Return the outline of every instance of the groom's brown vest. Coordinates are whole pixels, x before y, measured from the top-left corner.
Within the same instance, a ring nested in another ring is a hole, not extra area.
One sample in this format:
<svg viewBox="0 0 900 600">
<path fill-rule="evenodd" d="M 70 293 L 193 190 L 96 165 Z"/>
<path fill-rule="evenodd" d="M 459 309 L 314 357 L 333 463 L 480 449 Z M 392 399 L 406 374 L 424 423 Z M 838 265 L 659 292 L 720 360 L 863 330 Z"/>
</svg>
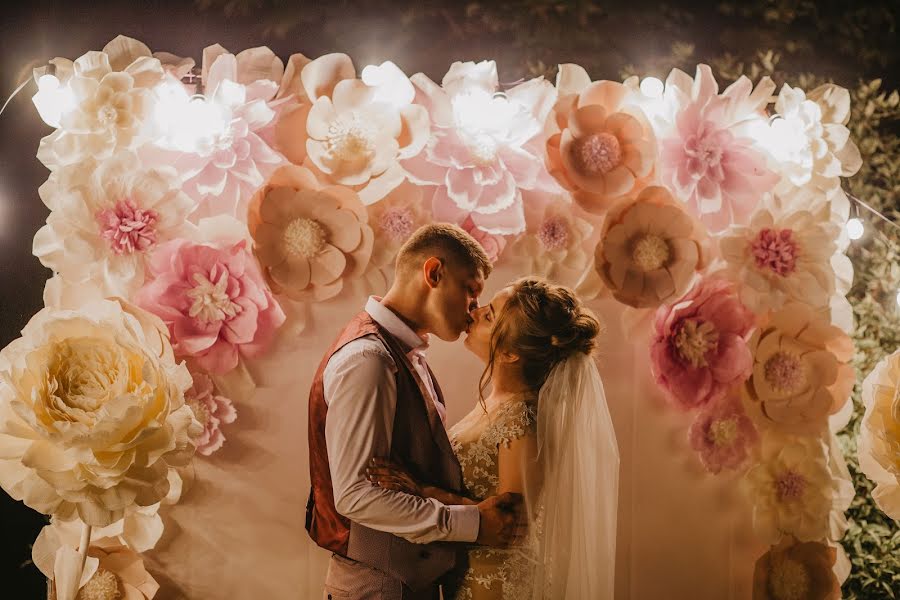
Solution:
<svg viewBox="0 0 900 600">
<path fill-rule="evenodd" d="M 370 335 L 376 336 L 387 349 L 396 365 L 397 400 L 389 458 L 406 466 L 418 481 L 461 494 L 463 486 L 461 468 L 453 453 L 443 424 L 426 388 L 408 358 L 402 343 L 377 324 L 368 313 L 362 312 L 352 319 L 323 358 L 312 384 L 309 401 L 309 450 L 311 489 L 306 516 L 306 527 L 313 540 L 323 548 L 381 570 L 397 578 L 414 590 L 426 587 L 454 567 L 461 546 L 445 543 L 414 544 L 394 535 L 371 529 L 349 520 L 336 511 L 325 437 L 325 423 L 328 408 L 324 398 L 323 374 L 330 357 L 351 341 Z M 434 386 L 439 400 L 443 403 L 443 397 L 435 379 Z"/>
</svg>

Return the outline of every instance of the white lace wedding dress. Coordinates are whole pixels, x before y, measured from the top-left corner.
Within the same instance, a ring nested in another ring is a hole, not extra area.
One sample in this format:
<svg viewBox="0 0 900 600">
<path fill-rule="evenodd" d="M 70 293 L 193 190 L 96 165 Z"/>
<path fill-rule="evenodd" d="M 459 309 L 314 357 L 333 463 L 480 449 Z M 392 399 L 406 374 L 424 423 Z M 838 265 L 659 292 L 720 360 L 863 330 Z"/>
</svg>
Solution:
<svg viewBox="0 0 900 600">
<path fill-rule="evenodd" d="M 480 500 L 496 494 L 499 483 L 499 449 L 501 444 L 508 444 L 528 433 L 535 434 L 536 426 L 535 397 L 525 402 L 521 398 L 490 407 L 487 415 L 480 403 L 448 432 L 455 453 L 461 465 L 465 484 L 470 496 Z M 464 573 L 459 573 L 453 583 L 445 588 L 445 597 L 454 600 L 523 600 L 531 597 L 531 574 L 533 570 L 533 542 L 510 549 L 472 548 L 468 553 L 468 566 Z"/>
</svg>

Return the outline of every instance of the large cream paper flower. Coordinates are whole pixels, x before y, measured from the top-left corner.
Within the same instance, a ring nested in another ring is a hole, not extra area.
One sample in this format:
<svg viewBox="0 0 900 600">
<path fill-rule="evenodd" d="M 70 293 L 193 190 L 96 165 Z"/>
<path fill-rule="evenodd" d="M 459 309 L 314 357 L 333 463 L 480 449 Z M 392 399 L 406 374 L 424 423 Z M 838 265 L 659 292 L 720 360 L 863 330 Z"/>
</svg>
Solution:
<svg viewBox="0 0 900 600">
<path fill-rule="evenodd" d="M 900 523 L 900 349 L 881 361 L 864 381 L 862 398 L 865 405 L 865 413 L 858 440 L 858 451 L 860 467 L 869 479 L 875 482 L 876 486 L 872 494 L 879 507 L 892 518 Z"/>
<path fill-rule="evenodd" d="M 151 506 L 166 497 L 170 488 L 168 474 L 170 467 L 188 463 L 195 449 L 191 437 L 199 434 L 199 427 L 182 394 L 192 383 L 186 367 L 175 363 L 163 322 L 126 302 L 105 300 L 88 304 L 78 311 L 44 309 L 35 315 L 24 328 L 21 335 L 0 352 L 0 484 L 12 497 L 41 512 L 65 519 L 79 518 L 92 526 L 105 526 L 123 518 L 130 506 Z"/>
<path fill-rule="evenodd" d="M 676 204 L 669 191 L 659 185 L 643 189 L 634 202 L 624 202 L 610 211 L 605 222 L 601 241 L 596 248 L 595 267 L 603 281 L 618 301 L 637 308 L 655 307 L 681 296 L 687 291 L 697 271 L 704 266 L 703 228 Z"/>
<path fill-rule="evenodd" d="M 812 433 L 824 431 L 828 425 L 828 417 L 839 412 L 848 400 L 855 381 L 855 373 L 850 361 L 853 355 L 853 343 L 846 333 L 829 323 L 824 311 L 815 311 L 805 305 L 792 303 L 774 314 L 768 324 L 757 329 L 749 343 L 754 361 L 752 375 L 744 383 L 743 393 L 763 425 L 787 431 Z"/>
<path fill-rule="evenodd" d="M 845 510 L 853 496 L 853 486 L 843 469 L 831 464 L 835 457 L 823 439 L 811 436 L 790 436 L 771 431 L 763 435 L 760 461 L 747 472 L 743 485 L 753 504 L 753 526 L 760 538 L 770 543 L 776 543 L 785 535 L 791 535 L 804 542 L 835 539 L 841 535 L 843 527 L 835 528 L 833 513 Z"/>
</svg>

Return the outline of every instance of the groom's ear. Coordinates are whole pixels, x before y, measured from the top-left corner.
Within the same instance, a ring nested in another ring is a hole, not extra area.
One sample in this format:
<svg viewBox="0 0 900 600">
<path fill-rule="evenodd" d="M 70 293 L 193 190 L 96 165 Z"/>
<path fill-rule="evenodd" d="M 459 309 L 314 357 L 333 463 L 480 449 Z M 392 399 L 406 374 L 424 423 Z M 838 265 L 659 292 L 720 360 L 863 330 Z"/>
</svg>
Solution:
<svg viewBox="0 0 900 600">
<path fill-rule="evenodd" d="M 431 256 L 423 263 L 423 273 L 426 284 L 431 288 L 437 287 L 438 284 L 445 275 L 444 265 L 441 259 Z"/>
</svg>

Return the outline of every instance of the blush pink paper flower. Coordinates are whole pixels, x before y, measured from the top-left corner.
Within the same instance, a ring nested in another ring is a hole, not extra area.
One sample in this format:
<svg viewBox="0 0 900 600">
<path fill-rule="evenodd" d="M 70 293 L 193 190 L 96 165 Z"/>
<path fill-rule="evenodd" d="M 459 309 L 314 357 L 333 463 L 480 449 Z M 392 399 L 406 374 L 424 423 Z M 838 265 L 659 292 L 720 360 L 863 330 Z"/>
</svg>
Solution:
<svg viewBox="0 0 900 600">
<path fill-rule="evenodd" d="M 744 464 L 752 447 L 758 443 L 759 437 L 751 419 L 747 416 L 742 406 L 739 394 L 732 393 L 726 396 L 720 401 L 709 405 L 702 410 L 690 428 L 688 435 L 691 446 L 698 454 L 705 468 L 716 475 L 724 469 L 738 469 Z"/>
<path fill-rule="evenodd" d="M 492 61 L 453 63 L 439 86 L 421 73 L 410 78 L 416 87 L 416 103 L 427 107 L 431 122 L 431 136 L 423 152 L 402 163 L 414 184 L 437 186 L 433 199 L 433 212 L 437 220 L 462 224 L 470 217 L 475 227 L 489 234 L 504 235 L 519 233 L 525 229 L 521 190 L 557 190 L 557 186 L 543 164 L 543 124 L 555 98 L 554 86 L 540 78 L 531 79 L 500 94 L 496 64 Z"/>
<path fill-rule="evenodd" d="M 751 94 L 751 85 L 743 80 L 730 87 L 722 95 L 718 94 L 718 85 L 708 65 L 699 65 L 690 96 L 676 112 L 674 126 L 660 141 L 660 176 L 665 183 L 714 234 L 720 232 L 733 224 L 746 224 L 764 195 L 778 183 L 780 177 L 768 167 L 766 156 L 745 128 L 749 122 L 762 120 L 761 111 L 769 97 L 759 92 Z M 765 90 L 775 86 L 766 79 Z"/>
<path fill-rule="evenodd" d="M 754 315 L 739 300 L 732 284 L 724 280 L 708 279 L 700 282 L 680 301 L 672 306 L 663 306 L 656 313 L 655 338 L 651 346 L 651 365 L 655 378 L 671 402 L 683 409 L 696 408 L 720 399 L 736 384 L 740 383 L 751 374 L 752 358 L 747 342 L 754 324 Z"/>
<path fill-rule="evenodd" d="M 160 317 L 167 326 L 177 355 L 194 358 L 201 368 L 211 373 L 222 374 L 238 365 L 239 354 L 249 357 L 258 355 L 266 349 L 276 330 L 285 320 L 285 314 L 274 299 L 245 240 L 234 243 L 195 243 L 185 240 L 174 240 L 158 247 L 149 263 L 148 282 L 137 292 L 136 300 L 139 305 Z"/>
</svg>

